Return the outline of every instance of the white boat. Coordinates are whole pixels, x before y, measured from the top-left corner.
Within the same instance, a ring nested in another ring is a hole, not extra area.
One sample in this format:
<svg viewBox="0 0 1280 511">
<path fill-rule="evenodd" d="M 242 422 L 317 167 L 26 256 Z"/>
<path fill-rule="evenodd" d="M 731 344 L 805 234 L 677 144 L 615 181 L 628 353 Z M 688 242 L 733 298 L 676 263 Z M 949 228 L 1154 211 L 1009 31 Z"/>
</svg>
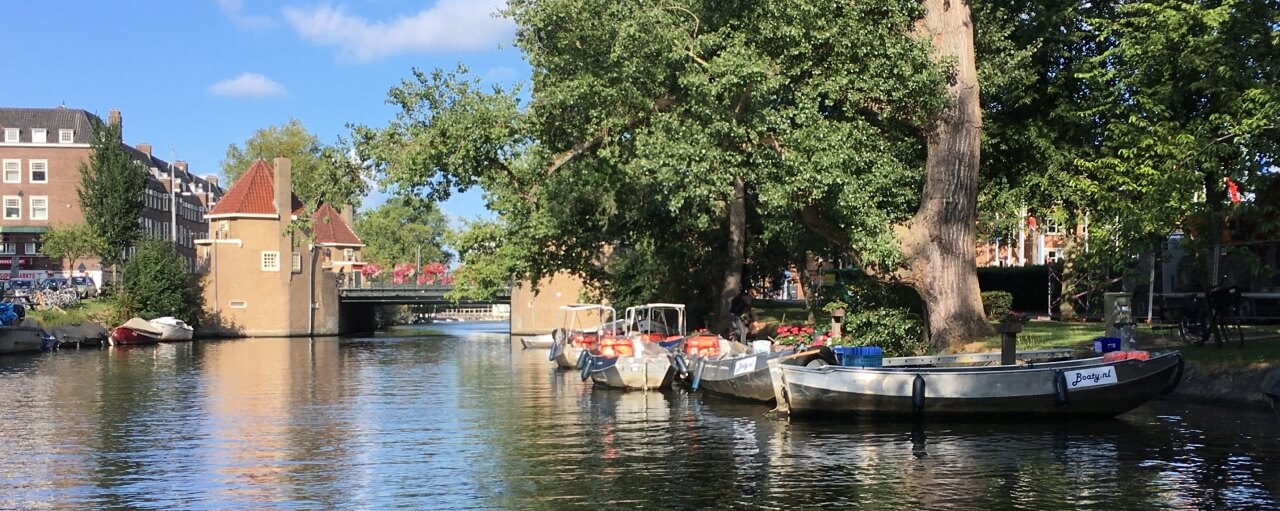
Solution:
<svg viewBox="0 0 1280 511">
<path fill-rule="evenodd" d="M 685 307 L 681 304 L 656 303 L 627 308 L 625 323 L 626 332 L 622 335 L 601 336 L 598 349 L 585 357 L 590 361 L 580 369 L 583 380 L 590 378 L 595 385 L 624 389 L 647 390 L 669 388 L 674 378 L 674 366 L 668 349 L 678 349 L 685 338 Z"/>
<path fill-rule="evenodd" d="M 551 334 L 540 334 L 542 335 L 530 336 L 523 336 L 519 339 L 524 349 L 547 349 L 551 347 L 554 341 Z"/>
<path fill-rule="evenodd" d="M 173 317 L 161 317 L 149 321 L 150 325 L 161 334 L 159 337 L 160 341 L 184 341 L 193 339 L 193 328 L 181 320 Z"/>
<path fill-rule="evenodd" d="M 552 332 L 553 342 L 548 359 L 563 369 L 581 368 L 580 363 L 586 364 L 587 359 L 582 357 L 584 352 L 588 353 L 598 349 L 600 337 L 611 333 L 621 327 L 617 324 L 615 309 L 605 305 L 583 305 L 579 304 L 560 307 L 562 327 Z"/>
</svg>

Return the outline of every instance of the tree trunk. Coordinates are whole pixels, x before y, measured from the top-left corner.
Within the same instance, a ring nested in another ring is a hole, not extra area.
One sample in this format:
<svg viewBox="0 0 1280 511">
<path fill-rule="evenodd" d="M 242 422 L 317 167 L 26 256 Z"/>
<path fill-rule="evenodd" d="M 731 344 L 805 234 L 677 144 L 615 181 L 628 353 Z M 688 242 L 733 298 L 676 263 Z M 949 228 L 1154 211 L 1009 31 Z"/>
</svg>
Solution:
<svg viewBox="0 0 1280 511">
<path fill-rule="evenodd" d="M 735 175 L 734 182 L 733 196 L 729 204 L 729 234 L 727 246 L 728 258 L 722 282 L 716 316 L 715 332 L 725 332 L 729 326 L 730 310 L 732 301 L 740 292 L 742 288 L 742 270 L 743 266 L 746 229 L 746 198 L 745 183 L 742 177 Z"/>
<path fill-rule="evenodd" d="M 917 24 L 917 36 L 929 40 L 939 61 L 954 58 L 956 65 L 946 88 L 954 101 L 939 113 L 935 126 L 926 129 L 927 155 L 925 182 L 920 206 L 915 216 L 898 232 L 900 245 L 908 263 L 907 282 L 919 293 L 925 304 L 931 345 L 935 349 L 955 348 L 991 334 L 992 330 L 983 315 L 976 271 L 976 246 L 975 233 L 980 145 L 981 116 L 973 41 L 973 29 L 968 6 L 963 0 L 925 0 L 925 17 Z"/>
<path fill-rule="evenodd" d="M 1075 309 L 1077 289 L 1084 280 L 1075 264 L 1077 245 L 1074 229 L 1064 233 L 1065 243 L 1063 253 L 1062 291 L 1059 306 L 1059 317 L 1061 321 L 1078 321 L 1079 317 Z M 1086 296 L 1085 310 L 1087 314 L 1088 305 Z"/>
</svg>

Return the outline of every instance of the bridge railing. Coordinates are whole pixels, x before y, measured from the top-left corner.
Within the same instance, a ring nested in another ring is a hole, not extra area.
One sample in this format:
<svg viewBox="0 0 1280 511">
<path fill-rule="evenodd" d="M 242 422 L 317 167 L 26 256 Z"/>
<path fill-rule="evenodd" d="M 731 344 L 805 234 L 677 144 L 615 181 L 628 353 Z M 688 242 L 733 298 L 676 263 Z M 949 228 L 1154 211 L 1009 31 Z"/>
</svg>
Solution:
<svg viewBox="0 0 1280 511">
<path fill-rule="evenodd" d="M 423 284 L 419 284 L 414 280 L 407 280 L 399 284 L 385 280 L 371 280 L 357 273 L 340 275 L 337 279 L 339 290 L 365 294 L 383 292 L 390 294 L 397 293 L 412 293 L 445 294 L 454 289 L 453 285 L 436 282 Z M 510 297 L 512 287 L 508 286 L 498 292 L 498 298 Z"/>
</svg>

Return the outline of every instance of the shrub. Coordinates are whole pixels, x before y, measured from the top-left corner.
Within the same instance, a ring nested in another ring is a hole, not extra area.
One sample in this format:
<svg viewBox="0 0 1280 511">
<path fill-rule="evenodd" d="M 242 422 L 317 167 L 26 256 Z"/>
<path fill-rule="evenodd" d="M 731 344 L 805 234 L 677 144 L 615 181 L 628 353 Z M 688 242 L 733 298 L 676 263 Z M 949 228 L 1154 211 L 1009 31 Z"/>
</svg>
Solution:
<svg viewBox="0 0 1280 511">
<path fill-rule="evenodd" d="M 845 318 L 842 329 L 846 339 L 853 339 L 847 344 L 857 346 L 880 346 L 886 356 L 911 356 L 923 353 L 927 346 L 923 334 L 923 320 L 920 316 L 905 309 L 891 308 L 883 308 L 859 311 Z"/>
<path fill-rule="evenodd" d="M 173 316 L 191 324 L 197 323 L 202 301 L 202 293 L 194 276 L 189 274 L 185 259 L 178 255 L 171 243 L 162 241 L 145 241 L 138 245 L 135 253 L 124 266 L 123 281 L 117 300 L 122 315 L 141 317 L 147 319 L 165 316 Z"/>
<path fill-rule="evenodd" d="M 988 320 L 993 320 L 1003 317 L 1012 309 L 1013 301 L 1013 294 L 1006 291 L 986 291 L 981 293 L 981 298 L 985 315 Z"/>
</svg>

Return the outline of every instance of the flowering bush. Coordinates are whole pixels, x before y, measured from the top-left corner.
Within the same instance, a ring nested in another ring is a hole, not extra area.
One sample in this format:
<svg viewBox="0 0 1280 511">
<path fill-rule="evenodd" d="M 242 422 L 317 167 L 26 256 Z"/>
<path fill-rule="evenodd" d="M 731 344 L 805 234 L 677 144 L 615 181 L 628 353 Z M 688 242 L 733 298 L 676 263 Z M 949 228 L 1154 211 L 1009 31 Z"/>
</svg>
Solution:
<svg viewBox="0 0 1280 511">
<path fill-rule="evenodd" d="M 445 274 L 447 270 L 445 266 L 441 263 L 437 262 L 433 262 L 427 264 L 422 267 L 422 272 L 426 274 L 437 275 L 441 275 Z"/>
<path fill-rule="evenodd" d="M 364 266 L 361 270 L 361 274 L 366 277 L 373 277 L 377 276 L 381 274 L 382 270 L 381 266 L 373 263 L 369 263 Z"/>
<path fill-rule="evenodd" d="M 779 345 L 789 346 L 809 344 L 815 341 L 814 329 L 811 327 L 793 326 L 781 326 L 776 329 L 776 333 L 775 342 Z"/>
</svg>

